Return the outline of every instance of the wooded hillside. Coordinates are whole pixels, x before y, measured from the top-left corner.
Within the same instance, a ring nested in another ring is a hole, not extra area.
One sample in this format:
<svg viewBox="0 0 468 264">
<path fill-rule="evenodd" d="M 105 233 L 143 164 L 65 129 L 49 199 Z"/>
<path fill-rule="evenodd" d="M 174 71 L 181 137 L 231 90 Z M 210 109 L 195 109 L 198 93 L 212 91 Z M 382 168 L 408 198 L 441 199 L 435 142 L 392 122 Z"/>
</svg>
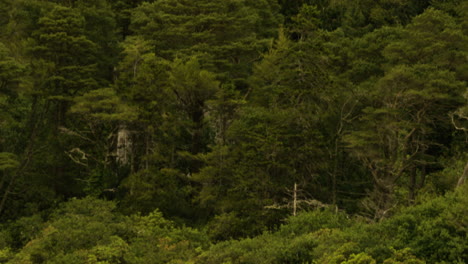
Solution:
<svg viewBox="0 0 468 264">
<path fill-rule="evenodd" d="M 0 263 L 397 263 L 466 263 L 468 259 L 468 196 L 466 184 L 468 173 L 468 1 L 459 0 L 172 0 L 0 0 Z"/>
</svg>

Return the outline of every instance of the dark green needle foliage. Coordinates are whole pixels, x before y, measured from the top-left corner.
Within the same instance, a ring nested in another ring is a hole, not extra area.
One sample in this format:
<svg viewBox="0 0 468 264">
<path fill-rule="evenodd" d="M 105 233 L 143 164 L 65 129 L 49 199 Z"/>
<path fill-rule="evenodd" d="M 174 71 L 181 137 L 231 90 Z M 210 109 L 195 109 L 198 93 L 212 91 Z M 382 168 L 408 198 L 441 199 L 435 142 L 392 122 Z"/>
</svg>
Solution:
<svg viewBox="0 0 468 264">
<path fill-rule="evenodd" d="M 253 61 L 258 60 L 260 54 L 266 47 L 270 39 L 274 38 L 281 19 L 277 12 L 277 4 L 273 1 L 219 1 L 191 1 L 165 0 L 152 3 L 144 3 L 134 10 L 132 18 L 132 29 L 139 35 L 143 36 L 152 43 L 156 52 L 166 59 L 196 55 L 204 56 L 202 62 L 212 70 L 230 79 L 245 78 Z"/>
<path fill-rule="evenodd" d="M 58 263 L 142 263 L 225 263 L 318 263 L 379 264 L 466 263 L 468 258 L 467 234 L 468 120 L 468 3 L 461 0 L 363 0 L 355 1 L 333 0 L 0 0 L 0 262 L 13 264 Z"/>
</svg>

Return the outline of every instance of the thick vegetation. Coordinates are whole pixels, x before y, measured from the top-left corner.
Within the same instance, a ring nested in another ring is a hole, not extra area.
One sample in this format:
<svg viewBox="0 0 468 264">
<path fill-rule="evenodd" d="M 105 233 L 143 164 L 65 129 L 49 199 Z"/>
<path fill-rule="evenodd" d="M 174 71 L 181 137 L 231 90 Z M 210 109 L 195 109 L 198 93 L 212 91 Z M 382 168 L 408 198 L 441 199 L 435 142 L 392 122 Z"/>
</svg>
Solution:
<svg viewBox="0 0 468 264">
<path fill-rule="evenodd" d="M 467 139 L 468 123 L 468 2 L 460 0 L 357 0 L 152 0 L 2 0 L 0 10 L 0 263 L 399 263 L 466 263 L 468 256 Z"/>
</svg>

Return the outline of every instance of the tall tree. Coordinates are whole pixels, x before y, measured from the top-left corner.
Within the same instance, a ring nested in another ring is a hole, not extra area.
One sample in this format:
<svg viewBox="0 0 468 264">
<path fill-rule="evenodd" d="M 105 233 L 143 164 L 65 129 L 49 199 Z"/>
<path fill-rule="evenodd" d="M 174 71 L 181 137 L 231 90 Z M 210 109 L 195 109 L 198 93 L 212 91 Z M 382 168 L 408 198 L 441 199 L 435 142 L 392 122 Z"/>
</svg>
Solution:
<svg viewBox="0 0 468 264">
<path fill-rule="evenodd" d="M 277 12 L 278 7 L 275 1 L 230 1 L 209 1 L 205 0 L 199 1 L 165 0 L 152 3 L 144 3 L 134 10 L 132 18 L 132 29 L 138 34 L 143 36 L 153 44 L 156 52 L 161 56 L 171 60 L 178 56 L 191 56 L 195 54 L 202 54 L 201 64 L 211 66 L 210 70 L 224 74 L 224 78 L 234 79 L 239 78 L 245 78 L 253 61 L 259 59 L 259 55 L 266 46 L 270 38 L 274 37 L 278 26 L 282 21 Z"/>
<path fill-rule="evenodd" d="M 10 51 L 4 44 L 0 42 L 0 135 L 0 173 L 1 177 L 0 182 L 0 216 L 3 212 L 7 201 L 11 194 L 15 189 L 15 184 L 20 173 L 17 169 L 24 166 L 26 164 L 20 164 L 20 159 L 17 155 L 22 155 L 20 142 L 22 133 L 20 131 L 25 129 L 24 118 L 25 118 L 24 111 L 28 104 L 25 102 L 24 97 L 21 91 L 22 85 L 22 80 L 27 74 L 25 65 L 18 61 L 12 56 Z"/>
<path fill-rule="evenodd" d="M 78 10 L 57 5 L 45 13 L 38 21 L 39 28 L 32 33 L 32 40 L 30 44 L 30 53 L 33 58 L 32 67 L 35 78 L 34 91 L 41 99 L 46 100 L 46 109 L 47 113 L 46 122 L 48 130 L 44 146 L 48 149 L 49 153 L 48 157 L 49 161 L 41 164 L 53 173 L 54 181 L 56 191 L 70 194 L 78 191 L 73 175 L 79 174 L 80 169 L 64 152 L 70 145 L 71 137 L 60 132 L 62 127 L 74 130 L 75 123 L 68 118 L 67 112 L 74 97 L 97 88 L 100 81 L 97 72 L 97 64 L 96 57 L 97 45 L 85 36 L 85 19 Z M 72 167 L 78 171 L 72 171 Z M 70 168 L 65 171 L 66 166 Z"/>
<path fill-rule="evenodd" d="M 319 175 L 324 166 L 322 136 L 319 126 L 321 116 L 327 107 L 327 98 L 323 97 L 327 81 L 327 77 L 318 55 L 309 53 L 305 43 L 293 43 L 282 32 L 272 48 L 264 56 L 263 60 L 254 66 L 254 73 L 249 80 L 250 89 L 246 96 L 247 102 L 235 113 L 233 121 L 229 123 L 224 143 L 212 147 L 212 152 L 199 157 L 207 165 L 193 177 L 203 186 L 199 196 L 201 204 L 210 209 L 212 214 L 217 214 L 217 221 L 226 221 L 232 225 L 232 229 L 219 236 L 235 236 L 258 232 L 263 225 L 270 226 L 276 224 L 279 216 L 285 213 L 284 209 L 277 212 L 264 207 L 283 204 L 288 197 L 286 189 L 292 188 L 296 182 L 312 193 L 313 198 L 323 198 L 318 182 L 324 181 Z M 246 228 L 243 230 L 236 229 L 241 226 Z"/>
<path fill-rule="evenodd" d="M 386 74 L 376 85 L 377 96 L 374 100 L 375 104 L 371 107 L 364 108 L 360 129 L 349 134 L 347 139 L 353 152 L 370 169 L 375 185 L 373 201 L 369 208 L 374 210 L 377 218 L 384 217 L 388 210 L 394 205 L 395 201 L 392 197 L 399 182 L 409 185 L 410 199 L 414 199 L 415 193 L 424 183 L 425 172 L 416 173 L 417 169 L 421 172 L 421 168 L 435 160 L 429 156 L 429 151 L 440 143 L 433 141 L 434 133 L 450 124 L 447 114 L 454 110 L 459 102 L 459 97 L 463 84 L 454 78 L 454 74 L 447 71 L 442 71 L 430 66 L 419 65 L 412 67 L 396 67 Z M 417 179 L 417 175 L 421 175 L 422 179 Z"/>
</svg>

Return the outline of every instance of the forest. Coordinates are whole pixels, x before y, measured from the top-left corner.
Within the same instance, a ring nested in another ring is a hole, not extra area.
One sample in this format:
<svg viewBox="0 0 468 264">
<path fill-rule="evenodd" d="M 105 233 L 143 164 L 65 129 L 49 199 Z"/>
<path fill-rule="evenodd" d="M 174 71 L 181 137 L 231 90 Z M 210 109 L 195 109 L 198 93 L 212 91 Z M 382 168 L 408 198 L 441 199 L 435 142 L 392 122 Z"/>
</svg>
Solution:
<svg viewBox="0 0 468 264">
<path fill-rule="evenodd" d="M 263 264 L 298 263 L 333 264 L 468 263 L 468 161 L 468 1 L 457 0 L 0 0 L 0 263 L 23 264 L 163 264 Z"/>
</svg>

